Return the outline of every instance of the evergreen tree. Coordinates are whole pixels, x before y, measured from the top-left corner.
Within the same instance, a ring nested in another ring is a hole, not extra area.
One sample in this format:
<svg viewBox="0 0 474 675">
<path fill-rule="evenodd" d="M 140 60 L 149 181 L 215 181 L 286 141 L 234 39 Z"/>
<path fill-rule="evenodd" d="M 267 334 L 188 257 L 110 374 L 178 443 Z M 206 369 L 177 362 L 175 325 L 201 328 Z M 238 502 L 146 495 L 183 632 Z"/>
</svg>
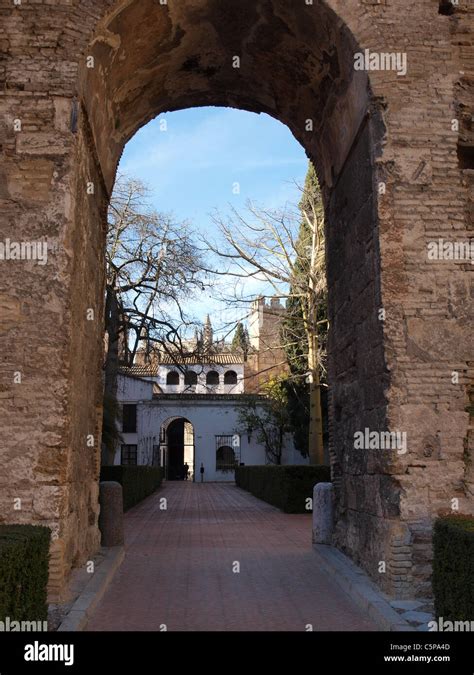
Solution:
<svg viewBox="0 0 474 675">
<path fill-rule="evenodd" d="M 323 418 L 327 418 L 327 397 L 324 393 L 321 397 L 321 384 L 325 384 L 326 380 L 322 359 L 327 343 L 327 294 L 325 281 L 324 244 L 324 209 L 318 179 L 313 166 L 310 162 L 300 203 L 301 219 L 300 228 L 296 245 L 297 255 L 294 267 L 294 274 L 287 303 L 287 312 L 282 328 L 282 341 L 286 353 L 291 376 L 285 382 L 292 428 L 294 435 L 295 447 L 304 455 L 309 454 L 309 444 L 322 445 L 323 427 Z M 319 237 L 318 248 L 322 255 L 318 261 L 307 252 L 314 250 L 315 235 Z M 311 274 L 313 279 L 312 294 L 300 293 L 305 287 Z M 308 348 L 308 333 L 314 333 L 313 355 Z M 315 234 L 314 222 L 320 223 Z"/>
<path fill-rule="evenodd" d="M 246 358 L 248 351 L 249 343 L 248 332 L 241 322 L 239 322 L 236 327 L 234 335 L 232 341 L 231 346 L 232 352 L 241 351 Z"/>
</svg>

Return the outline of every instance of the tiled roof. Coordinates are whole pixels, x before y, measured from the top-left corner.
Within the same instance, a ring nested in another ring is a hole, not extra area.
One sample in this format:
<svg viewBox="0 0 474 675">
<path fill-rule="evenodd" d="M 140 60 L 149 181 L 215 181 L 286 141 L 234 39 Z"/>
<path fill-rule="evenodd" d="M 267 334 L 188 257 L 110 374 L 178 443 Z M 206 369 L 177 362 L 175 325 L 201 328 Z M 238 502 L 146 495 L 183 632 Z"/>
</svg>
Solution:
<svg viewBox="0 0 474 675">
<path fill-rule="evenodd" d="M 163 365 L 170 366 L 178 364 L 182 366 L 217 365 L 240 365 L 244 363 L 243 355 L 231 353 L 223 353 L 219 354 L 211 354 L 200 357 L 194 356 L 173 358 L 169 356 L 165 355 L 161 358 L 159 365 Z M 130 367 L 122 367 L 120 370 L 121 374 L 138 377 L 157 377 L 158 373 L 158 366 L 149 364 L 147 365 L 134 365 Z"/>
<path fill-rule="evenodd" d="M 181 365 L 199 365 L 203 364 L 208 365 L 230 365 L 243 364 L 244 362 L 243 355 L 234 353 L 218 353 L 214 354 L 208 354 L 199 356 L 195 355 L 175 358 L 165 354 L 160 360 L 160 365 L 173 365 L 177 363 Z"/>
<path fill-rule="evenodd" d="M 156 369 L 148 365 L 134 365 L 131 367 L 120 367 L 120 373 L 124 375 L 135 377 L 156 377 L 157 375 Z"/>
</svg>

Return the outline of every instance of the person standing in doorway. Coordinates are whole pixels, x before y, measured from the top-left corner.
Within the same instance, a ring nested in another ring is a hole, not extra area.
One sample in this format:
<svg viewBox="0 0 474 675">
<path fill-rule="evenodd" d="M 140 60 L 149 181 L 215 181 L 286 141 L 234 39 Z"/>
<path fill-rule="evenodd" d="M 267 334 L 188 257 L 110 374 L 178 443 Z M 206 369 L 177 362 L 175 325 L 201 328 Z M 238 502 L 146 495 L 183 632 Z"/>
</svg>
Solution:
<svg viewBox="0 0 474 675">
<path fill-rule="evenodd" d="M 201 461 L 200 471 L 201 479 L 201 483 L 205 482 L 204 481 L 204 467 L 202 462 Z"/>
<path fill-rule="evenodd" d="M 186 461 L 183 468 L 184 470 L 184 480 L 186 481 L 188 480 L 189 472 L 189 466 Z"/>
</svg>

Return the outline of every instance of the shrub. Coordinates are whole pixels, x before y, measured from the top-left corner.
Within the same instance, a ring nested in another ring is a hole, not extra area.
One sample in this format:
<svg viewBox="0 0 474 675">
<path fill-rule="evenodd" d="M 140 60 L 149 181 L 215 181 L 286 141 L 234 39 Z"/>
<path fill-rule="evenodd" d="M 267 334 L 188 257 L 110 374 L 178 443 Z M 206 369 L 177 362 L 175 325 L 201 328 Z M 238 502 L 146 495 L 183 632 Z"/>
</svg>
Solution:
<svg viewBox="0 0 474 675">
<path fill-rule="evenodd" d="M 0 620 L 4 621 L 7 616 L 13 621 L 45 621 L 47 617 L 47 590 L 49 559 L 50 529 L 45 527 L 28 525 L 0 525 Z"/>
<path fill-rule="evenodd" d="M 126 511 L 156 491 L 161 484 L 163 477 L 163 469 L 160 467 L 136 466 L 121 465 L 119 466 L 105 466 L 101 468 L 100 481 L 115 481 L 121 484 L 123 489 L 123 495 L 124 511 Z"/>
<path fill-rule="evenodd" d="M 435 520 L 433 539 L 433 588 L 436 616 L 451 621 L 474 621 L 474 516 L 451 515 Z"/>
<path fill-rule="evenodd" d="M 297 465 L 293 466 L 269 465 L 262 466 L 246 466 L 236 467 L 236 485 L 250 492 L 255 496 L 281 509 L 287 513 L 308 513 L 309 511 L 306 507 L 306 500 L 313 497 L 313 486 L 319 482 L 330 482 L 330 468 L 325 466 L 311 466 Z"/>
</svg>

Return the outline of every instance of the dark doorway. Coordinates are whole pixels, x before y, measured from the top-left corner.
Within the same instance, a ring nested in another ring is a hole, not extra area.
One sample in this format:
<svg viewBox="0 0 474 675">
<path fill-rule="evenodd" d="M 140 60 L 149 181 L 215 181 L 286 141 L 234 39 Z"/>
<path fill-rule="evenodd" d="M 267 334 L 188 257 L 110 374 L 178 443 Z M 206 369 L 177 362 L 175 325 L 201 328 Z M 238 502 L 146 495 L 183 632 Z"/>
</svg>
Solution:
<svg viewBox="0 0 474 675">
<path fill-rule="evenodd" d="M 168 480 L 184 480 L 184 440 L 185 420 L 181 418 L 173 421 L 169 424 L 167 431 L 168 459 Z"/>
</svg>

